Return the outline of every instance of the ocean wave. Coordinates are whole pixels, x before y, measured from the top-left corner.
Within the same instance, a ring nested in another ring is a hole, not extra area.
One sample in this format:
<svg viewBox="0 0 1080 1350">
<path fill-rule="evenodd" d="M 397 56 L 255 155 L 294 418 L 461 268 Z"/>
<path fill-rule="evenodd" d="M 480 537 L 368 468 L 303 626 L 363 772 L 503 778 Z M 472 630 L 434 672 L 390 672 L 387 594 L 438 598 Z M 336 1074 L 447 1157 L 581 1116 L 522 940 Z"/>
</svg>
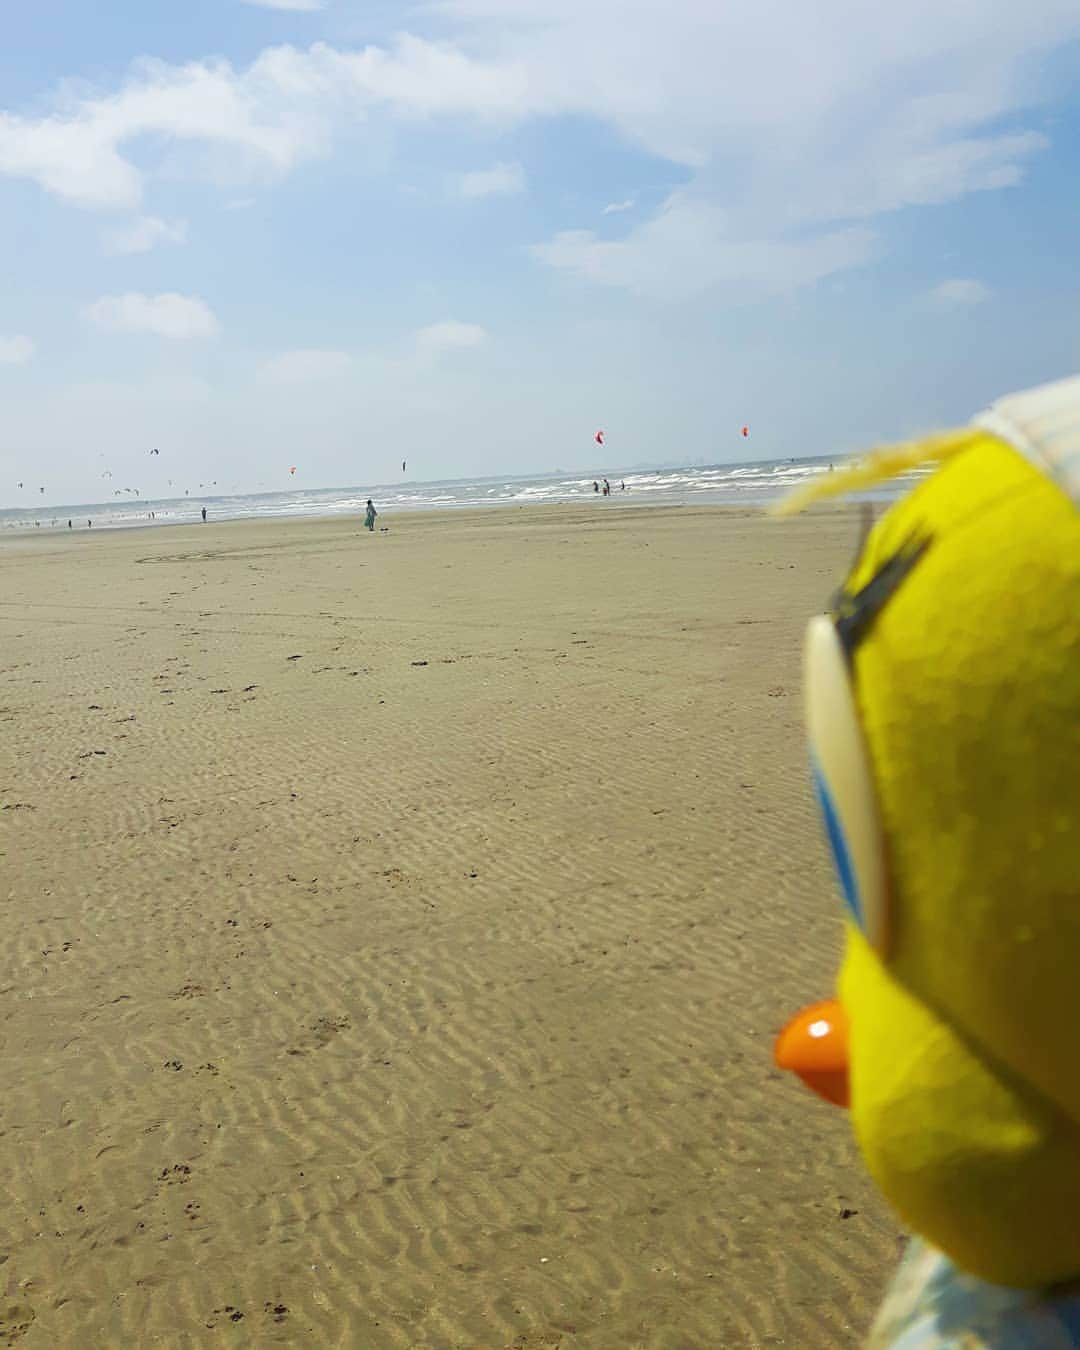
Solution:
<svg viewBox="0 0 1080 1350">
<path fill-rule="evenodd" d="M 423 483 L 265 493 L 141 500 L 137 508 L 131 504 L 93 503 L 0 510 L 0 529 L 65 528 L 71 516 L 74 528 L 84 528 L 88 516 L 96 528 L 118 528 L 198 522 L 204 505 L 211 520 L 361 515 L 370 496 L 381 513 L 449 509 L 516 504 L 532 505 L 596 501 L 605 505 L 641 502 L 670 505 L 706 503 L 740 505 L 767 504 L 807 480 L 829 473 L 833 465 L 826 459 L 796 460 L 789 459 L 725 465 L 669 465 L 654 469 L 608 470 L 612 497 L 604 498 L 593 486 L 604 478 L 570 473 L 528 476 L 510 480 L 490 477 Z M 895 498 L 921 470 L 858 495 L 879 500 Z"/>
</svg>

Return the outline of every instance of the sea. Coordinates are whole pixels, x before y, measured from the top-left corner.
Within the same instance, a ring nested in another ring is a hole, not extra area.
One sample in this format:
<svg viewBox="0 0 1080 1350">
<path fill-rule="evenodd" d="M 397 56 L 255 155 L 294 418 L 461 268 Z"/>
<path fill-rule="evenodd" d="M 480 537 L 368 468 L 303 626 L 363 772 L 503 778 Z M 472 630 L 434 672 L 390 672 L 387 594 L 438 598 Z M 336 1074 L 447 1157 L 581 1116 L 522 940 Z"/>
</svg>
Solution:
<svg viewBox="0 0 1080 1350">
<path fill-rule="evenodd" d="M 536 476 L 498 476 L 418 482 L 408 481 L 346 487 L 209 495 L 204 491 L 180 497 L 147 499 L 129 490 L 107 502 L 51 504 L 47 497 L 23 507 L 0 509 L 0 529 L 66 528 L 70 518 L 73 528 L 119 528 L 165 526 L 199 521 L 204 506 L 211 521 L 363 515 L 367 498 L 372 498 L 384 523 L 387 516 L 404 512 L 585 502 L 603 498 L 593 487 L 604 480 L 591 474 L 558 471 Z M 607 470 L 613 501 L 620 504 L 763 506 L 780 498 L 799 485 L 831 471 L 835 462 L 824 457 L 721 464 Z M 902 494 L 914 476 L 909 474 L 854 495 L 862 499 L 889 501 Z"/>
</svg>

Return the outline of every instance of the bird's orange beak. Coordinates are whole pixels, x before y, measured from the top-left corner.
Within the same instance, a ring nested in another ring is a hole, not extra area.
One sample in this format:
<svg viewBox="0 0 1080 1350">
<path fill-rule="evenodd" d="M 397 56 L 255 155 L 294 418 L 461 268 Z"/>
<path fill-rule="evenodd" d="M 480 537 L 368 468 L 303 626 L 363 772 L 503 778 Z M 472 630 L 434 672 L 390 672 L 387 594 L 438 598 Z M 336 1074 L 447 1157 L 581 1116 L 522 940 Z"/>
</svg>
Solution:
<svg viewBox="0 0 1080 1350">
<path fill-rule="evenodd" d="M 848 1022 L 843 1007 L 837 999 L 829 999 L 809 1005 L 791 1018 L 778 1035 L 774 1049 L 775 1062 L 781 1068 L 795 1072 L 811 1089 L 830 1102 L 843 1107 L 849 1106 L 848 1047 Z"/>
</svg>

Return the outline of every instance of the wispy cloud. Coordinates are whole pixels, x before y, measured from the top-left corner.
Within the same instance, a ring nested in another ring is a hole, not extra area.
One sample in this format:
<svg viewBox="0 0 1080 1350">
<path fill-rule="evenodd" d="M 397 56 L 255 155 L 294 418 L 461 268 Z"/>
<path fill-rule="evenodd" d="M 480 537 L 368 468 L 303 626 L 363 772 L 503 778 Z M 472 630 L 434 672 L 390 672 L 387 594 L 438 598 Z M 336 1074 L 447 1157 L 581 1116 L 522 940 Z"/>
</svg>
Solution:
<svg viewBox="0 0 1080 1350">
<path fill-rule="evenodd" d="M 631 210 L 636 204 L 635 199 L 627 199 L 622 201 L 609 203 L 603 207 L 602 214 L 607 215 L 625 212 Z"/>
<path fill-rule="evenodd" d="M 326 349 L 298 349 L 283 353 L 267 362 L 260 373 L 265 382 L 292 384 L 314 382 L 338 377 L 349 369 L 352 360 L 345 351 Z"/>
<path fill-rule="evenodd" d="M 516 64 L 484 63 L 451 46 L 403 34 L 392 50 L 373 46 L 351 52 L 318 42 L 306 50 L 285 46 L 265 49 L 250 66 L 238 69 L 223 60 L 174 65 L 158 60 L 140 60 L 118 90 L 72 102 L 69 96 L 59 96 L 55 113 L 36 118 L 0 112 L 0 173 L 29 179 L 74 205 L 90 209 L 131 209 L 140 205 L 144 174 L 124 151 L 138 137 L 158 136 L 162 143 L 187 142 L 230 153 L 239 180 L 243 170 L 283 174 L 302 161 L 327 152 L 336 134 L 356 126 L 356 119 L 379 107 L 398 117 L 461 116 L 517 118 L 528 112 L 526 73 Z"/>
<path fill-rule="evenodd" d="M 84 317 L 103 332 L 120 334 L 145 333 L 172 339 L 194 339 L 212 337 L 218 330 L 218 323 L 211 309 L 201 298 L 171 293 L 152 295 L 133 292 L 122 295 L 102 297 L 85 308 Z"/>
<path fill-rule="evenodd" d="M 980 304 L 992 299 L 992 291 L 981 280 L 956 278 L 944 281 L 931 291 L 930 297 L 933 302 L 948 307 L 966 307 Z"/>
<path fill-rule="evenodd" d="M 1019 125 L 1035 99 L 1030 71 L 1044 56 L 1080 36 L 1080 8 L 1066 0 L 995 0 L 959 7 L 912 0 L 902 25 L 882 21 L 879 11 L 833 0 L 809 7 L 796 0 L 731 0 L 717 20 L 706 0 L 671 0 L 662 7 L 637 7 L 629 24 L 621 0 L 440 0 L 438 41 L 406 32 L 392 43 L 348 50 L 325 43 L 267 48 L 245 67 L 216 59 L 186 63 L 140 60 L 118 85 L 79 99 L 63 88 L 44 115 L 0 114 L 0 173 L 23 177 L 81 208 L 137 209 L 165 146 L 180 144 L 210 153 L 217 181 L 240 194 L 253 174 L 280 176 L 386 117 L 416 128 L 435 120 L 503 130 L 529 119 L 572 116 L 610 127 L 626 142 L 679 167 L 687 183 L 618 242 L 562 231 L 534 249 L 538 260 L 590 280 L 657 290 L 668 276 L 678 293 L 738 278 L 744 262 L 757 277 L 770 270 L 794 286 L 866 260 L 873 220 L 906 207 L 934 205 L 1016 185 L 1047 139 Z M 500 163 L 462 177 L 460 191 L 473 198 L 522 189 L 521 166 Z M 316 0 L 257 0 L 265 4 L 311 7 Z M 605 215 L 633 204 L 612 202 Z"/>
<path fill-rule="evenodd" d="M 468 172 L 461 176 L 459 187 L 460 194 L 467 198 L 483 198 L 492 196 L 511 195 L 522 192 L 525 187 L 525 174 L 521 165 L 516 163 L 498 163 L 487 169 Z"/>
<path fill-rule="evenodd" d="M 0 335 L 0 365 L 22 365 L 29 361 L 34 355 L 36 351 L 36 344 L 33 339 L 25 335 L 16 335 L 6 336 Z"/>
<path fill-rule="evenodd" d="M 294 12 L 315 12 L 325 8 L 325 0 L 242 0 L 247 4 L 272 10 Z"/>
<path fill-rule="evenodd" d="M 106 252 L 115 255 L 127 255 L 148 252 L 161 243 L 185 244 L 189 235 L 187 222 L 182 220 L 171 222 L 152 216 L 142 216 L 123 226 L 113 227 L 103 232 L 102 241 Z"/>
<path fill-rule="evenodd" d="M 637 228 L 626 240 L 609 241 L 588 230 L 566 231 L 531 251 L 539 261 L 595 284 L 618 287 L 652 298 L 679 300 L 701 290 L 724 285 L 780 292 L 811 284 L 831 274 L 862 265 L 873 256 L 874 236 L 869 230 L 855 227 L 819 233 L 797 240 L 731 237 L 726 213 L 693 195 L 675 193 L 656 218 Z"/>
<path fill-rule="evenodd" d="M 443 320 L 420 329 L 416 335 L 417 345 L 422 351 L 449 351 L 475 348 L 485 343 L 489 336 L 486 330 L 480 325 L 452 320 Z"/>
</svg>

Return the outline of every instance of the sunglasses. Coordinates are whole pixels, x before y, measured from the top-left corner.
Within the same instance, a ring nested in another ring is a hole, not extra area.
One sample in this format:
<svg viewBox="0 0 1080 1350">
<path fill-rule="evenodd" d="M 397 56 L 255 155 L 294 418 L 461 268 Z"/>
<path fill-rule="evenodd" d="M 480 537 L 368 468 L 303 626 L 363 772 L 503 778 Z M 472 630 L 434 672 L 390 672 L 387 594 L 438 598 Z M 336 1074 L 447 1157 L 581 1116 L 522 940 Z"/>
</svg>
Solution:
<svg viewBox="0 0 1080 1350">
<path fill-rule="evenodd" d="M 910 543 L 889 559 L 857 593 L 842 589 L 834 599 L 832 615 L 818 615 L 809 621 L 804 646 L 804 694 L 812 780 L 847 910 L 873 948 L 884 957 L 889 944 L 889 904 L 886 856 L 873 773 L 856 700 L 853 678 L 854 655 L 884 606 L 929 547 L 929 540 Z"/>
</svg>

